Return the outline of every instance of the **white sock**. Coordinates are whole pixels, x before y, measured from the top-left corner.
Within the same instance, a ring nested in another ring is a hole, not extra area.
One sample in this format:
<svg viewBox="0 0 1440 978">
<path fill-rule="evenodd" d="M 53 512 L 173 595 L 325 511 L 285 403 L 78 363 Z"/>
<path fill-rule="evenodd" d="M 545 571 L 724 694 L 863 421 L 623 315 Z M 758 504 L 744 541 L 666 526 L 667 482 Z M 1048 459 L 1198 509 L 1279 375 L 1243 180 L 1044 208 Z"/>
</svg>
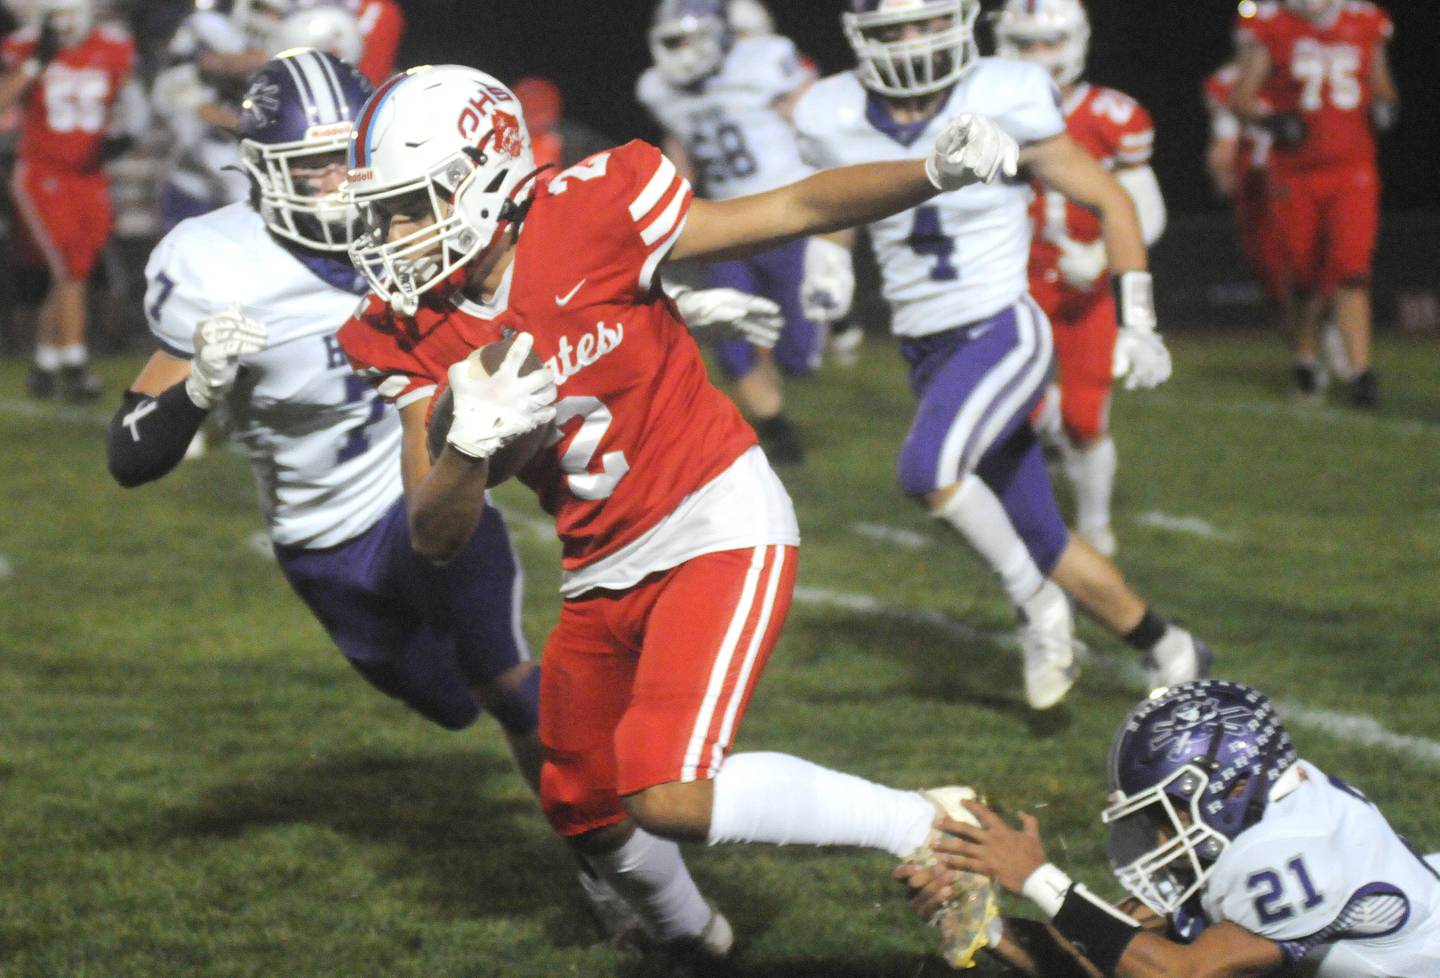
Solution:
<svg viewBox="0 0 1440 978">
<path fill-rule="evenodd" d="M 596 874 L 608 882 L 635 910 L 653 936 L 662 941 L 699 936 L 711 918 L 711 910 L 693 880 L 675 843 L 652 835 L 637 827 L 628 841 L 612 852 L 599 855 L 585 854 L 583 858 Z"/>
<path fill-rule="evenodd" d="M 36 344 L 34 363 L 41 370 L 48 372 L 54 372 L 59 370 L 62 364 L 59 348 L 48 344 Z"/>
<path fill-rule="evenodd" d="M 954 527 L 999 578 L 1012 603 L 1018 606 L 1038 592 L 1045 580 L 998 498 L 980 478 L 972 473 L 965 476 L 958 489 L 941 509 L 931 514 Z"/>
<path fill-rule="evenodd" d="M 1076 527 L 1083 535 L 1086 530 L 1111 525 L 1111 503 L 1118 461 L 1116 448 L 1112 438 L 1107 433 L 1091 444 L 1083 447 L 1077 446 L 1067 438 L 1062 447 L 1065 472 L 1073 488 L 1076 506 Z"/>
<path fill-rule="evenodd" d="M 715 778 L 709 844 L 735 843 L 804 844 L 823 846 L 858 846 L 886 851 L 901 858 L 925 843 L 937 814 L 933 804 L 917 792 L 896 790 L 780 753 L 754 752 L 732 755 L 725 760 Z"/>
<path fill-rule="evenodd" d="M 82 367 L 88 363 L 88 350 L 85 344 L 74 344 L 56 348 L 61 366 L 69 367 Z"/>
</svg>

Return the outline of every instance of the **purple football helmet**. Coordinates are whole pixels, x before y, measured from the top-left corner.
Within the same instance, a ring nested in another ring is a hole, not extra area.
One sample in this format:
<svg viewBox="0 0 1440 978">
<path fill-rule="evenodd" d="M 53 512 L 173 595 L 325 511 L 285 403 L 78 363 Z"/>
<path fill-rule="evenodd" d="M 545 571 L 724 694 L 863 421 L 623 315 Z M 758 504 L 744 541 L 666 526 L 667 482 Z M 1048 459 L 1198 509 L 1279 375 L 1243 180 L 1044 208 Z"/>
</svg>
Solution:
<svg viewBox="0 0 1440 978">
<path fill-rule="evenodd" d="M 656 8 L 652 27 L 648 35 L 649 46 L 657 69 L 665 80 L 678 87 L 689 87 L 718 71 L 733 43 L 727 0 L 661 0 Z"/>
<path fill-rule="evenodd" d="M 1118 879 L 1128 891 L 1161 916 L 1170 914 L 1197 892 L 1228 843 L 1262 817 L 1275 785 L 1297 760 L 1296 750 L 1271 701 L 1254 689 L 1233 681 L 1204 679 L 1167 689 L 1133 709 L 1116 734 L 1109 759 L 1110 803 L 1101 818 L 1110 828 L 1109 857 Z"/>
<path fill-rule="evenodd" d="M 373 90 L 368 80 L 350 65 L 327 52 L 310 49 L 290 50 L 266 63 L 252 79 L 244 96 L 238 131 L 242 161 L 254 184 L 254 203 L 273 234 L 305 247 L 326 252 L 346 251 L 358 213 L 335 192 L 321 186 L 329 170 L 343 175 L 355 118 Z"/>
</svg>

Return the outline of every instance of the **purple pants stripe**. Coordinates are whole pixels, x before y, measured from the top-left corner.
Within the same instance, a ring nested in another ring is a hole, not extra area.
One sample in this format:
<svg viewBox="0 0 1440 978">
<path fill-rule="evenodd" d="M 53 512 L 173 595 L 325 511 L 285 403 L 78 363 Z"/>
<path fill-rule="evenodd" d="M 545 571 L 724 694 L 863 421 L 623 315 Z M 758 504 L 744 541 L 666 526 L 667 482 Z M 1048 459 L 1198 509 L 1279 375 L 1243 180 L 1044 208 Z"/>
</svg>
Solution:
<svg viewBox="0 0 1440 978">
<path fill-rule="evenodd" d="M 325 628 L 347 659 L 373 685 L 439 725 L 458 730 L 474 721 L 480 708 L 470 687 L 488 683 L 530 657 L 518 614 L 524 579 L 499 511 L 488 507 L 474 536 L 460 556 L 441 568 L 417 558 L 411 546 L 403 497 L 366 533 L 338 547 L 314 550 L 276 546 L 276 554 L 288 582 Z M 524 733 L 535 728 L 534 702 L 528 708 L 497 711 L 497 717 L 511 732 Z"/>
<path fill-rule="evenodd" d="M 1029 414 L 1043 393 L 1053 367 L 1053 341 L 1047 319 L 1027 296 L 1017 305 L 979 322 L 939 334 L 902 341 L 902 352 L 911 366 L 911 384 L 921 402 L 901 450 L 898 479 L 907 495 L 918 497 L 957 482 L 974 469 L 987 451 L 1027 422 Z"/>
<path fill-rule="evenodd" d="M 803 315 L 800 296 L 804 275 L 804 261 L 807 239 L 801 239 L 744 260 L 719 262 L 709 266 L 710 287 L 726 287 L 769 298 L 780 305 L 785 326 L 773 352 L 777 366 L 788 375 L 797 376 L 808 374 L 819 366 L 821 331 Z M 716 352 L 723 370 L 731 378 L 744 377 L 756 368 L 757 358 L 754 347 L 742 340 L 727 340 L 716 344 Z"/>
</svg>

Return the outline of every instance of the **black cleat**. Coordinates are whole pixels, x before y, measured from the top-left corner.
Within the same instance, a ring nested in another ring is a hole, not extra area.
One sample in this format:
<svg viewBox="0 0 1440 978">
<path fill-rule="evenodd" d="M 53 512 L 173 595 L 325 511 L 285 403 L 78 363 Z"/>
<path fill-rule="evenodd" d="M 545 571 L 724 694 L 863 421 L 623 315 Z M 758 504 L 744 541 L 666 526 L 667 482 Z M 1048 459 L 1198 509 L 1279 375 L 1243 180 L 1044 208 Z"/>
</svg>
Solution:
<svg viewBox="0 0 1440 978">
<path fill-rule="evenodd" d="M 36 399 L 49 399 L 56 396 L 57 384 L 57 371 L 44 370 L 38 366 L 32 365 L 26 381 L 26 389 L 29 396 Z"/>
<path fill-rule="evenodd" d="M 1377 407 L 1378 403 L 1378 382 L 1373 369 L 1368 369 L 1355 377 L 1350 383 L 1350 396 L 1353 406 L 1369 409 Z"/>
<path fill-rule="evenodd" d="M 85 365 L 62 367 L 59 373 L 59 396 L 64 400 L 72 402 L 85 402 L 94 401 L 103 395 L 103 384 L 100 378 L 88 370 Z"/>
<path fill-rule="evenodd" d="M 1323 393 L 1321 373 L 1318 367 L 1312 364 L 1296 363 L 1293 367 L 1293 373 L 1296 396 L 1307 401 L 1314 401 L 1319 400 Z"/>
<path fill-rule="evenodd" d="M 762 447 L 771 463 L 776 466 L 797 465 L 804 464 L 805 454 L 796 430 L 783 414 L 759 420 L 754 424 Z"/>
</svg>

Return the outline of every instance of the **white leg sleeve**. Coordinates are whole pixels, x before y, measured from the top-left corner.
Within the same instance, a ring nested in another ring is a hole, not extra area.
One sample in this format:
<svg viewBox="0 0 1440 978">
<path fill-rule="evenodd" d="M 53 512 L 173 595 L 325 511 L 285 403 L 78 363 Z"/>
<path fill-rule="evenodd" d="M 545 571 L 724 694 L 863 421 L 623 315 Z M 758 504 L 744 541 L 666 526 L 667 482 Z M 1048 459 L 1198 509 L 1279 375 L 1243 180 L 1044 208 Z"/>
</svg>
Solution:
<svg viewBox="0 0 1440 978">
<path fill-rule="evenodd" d="M 1089 529 L 1107 526 L 1111 523 L 1111 502 L 1118 461 L 1115 443 L 1109 435 L 1105 435 L 1086 447 L 1077 447 L 1067 441 L 1062 450 L 1065 471 L 1074 491 L 1076 506 L 1076 526 L 1082 535 Z"/>
<path fill-rule="evenodd" d="M 700 935 L 711 917 L 711 910 L 692 879 L 675 843 L 649 834 L 637 827 L 629 840 L 615 851 L 601 855 L 585 854 L 583 858 L 595 873 L 604 880 L 631 905 L 653 937 L 663 941 Z"/>
<path fill-rule="evenodd" d="M 1018 607 L 1040 590 L 1044 577 L 1009 518 L 1000 501 L 979 476 L 972 473 L 965 476 L 959 487 L 942 509 L 931 514 L 955 528 L 999 578 L 1012 603 Z"/>
<path fill-rule="evenodd" d="M 886 851 L 903 858 L 926 841 L 937 812 L 933 804 L 917 792 L 896 790 L 780 753 L 752 752 L 727 757 L 714 780 L 714 800 L 708 844 L 731 843 L 807 844 L 821 846 L 858 846 Z"/>
</svg>

